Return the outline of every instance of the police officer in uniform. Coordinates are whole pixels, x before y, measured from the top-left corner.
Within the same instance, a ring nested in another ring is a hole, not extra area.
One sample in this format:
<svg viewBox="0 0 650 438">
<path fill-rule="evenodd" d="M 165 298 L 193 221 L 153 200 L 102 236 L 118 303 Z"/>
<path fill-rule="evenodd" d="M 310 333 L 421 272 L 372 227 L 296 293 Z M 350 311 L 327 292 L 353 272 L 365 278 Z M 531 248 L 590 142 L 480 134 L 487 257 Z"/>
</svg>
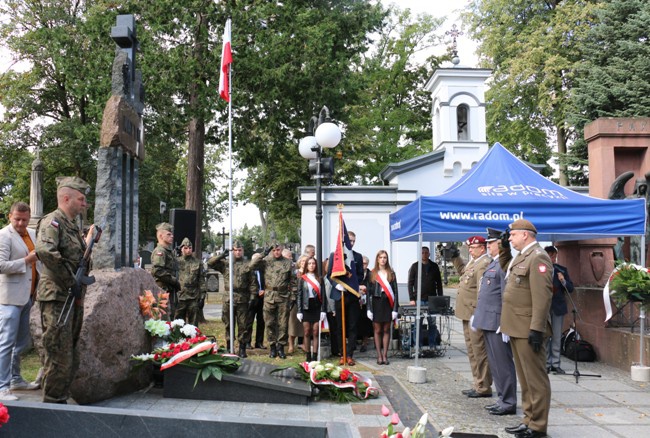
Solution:
<svg viewBox="0 0 650 438">
<path fill-rule="evenodd" d="M 546 342 L 551 333 L 549 314 L 552 297 L 552 277 L 553 267 L 549 257 L 536 240 L 537 230 L 529 220 L 519 219 L 509 225 L 509 233 L 504 233 L 499 259 L 502 269 L 506 270 L 506 285 L 504 290 L 501 320 L 501 331 L 510 337 L 510 342 L 515 362 L 516 373 L 520 383 L 524 418 L 519 425 L 505 428 L 506 432 L 514 434 L 518 438 L 533 438 L 546 437 L 551 396 L 551 388 L 546 369 Z M 508 242 L 520 253 L 513 259 Z"/>
<path fill-rule="evenodd" d="M 187 236 L 181 243 L 181 255 L 178 260 L 179 268 L 179 280 L 181 288 L 178 298 L 178 307 L 175 313 L 174 319 L 182 319 L 191 324 L 198 327 L 200 310 L 200 302 L 205 300 L 205 289 L 202 262 L 193 255 L 192 248 L 192 244 Z"/>
<path fill-rule="evenodd" d="M 257 294 L 257 287 L 254 281 L 253 272 L 250 264 L 244 259 L 243 252 L 243 247 L 240 242 L 234 241 L 233 246 L 233 295 L 234 305 L 233 312 L 237 328 L 237 339 L 239 346 L 238 355 L 243 358 L 247 357 L 246 350 L 246 346 L 248 337 L 247 330 L 247 317 L 249 308 Z M 225 325 L 226 337 L 226 342 L 230 347 L 230 296 L 229 292 L 230 278 L 230 274 L 229 261 L 226 259 L 230 251 L 226 250 L 221 254 L 210 258 L 207 263 L 209 267 L 218 271 L 223 274 L 226 291 L 223 304 L 222 319 Z"/>
<path fill-rule="evenodd" d="M 75 220 L 87 207 L 86 196 L 90 191 L 90 186 L 79 177 L 59 177 L 57 181 L 57 209 L 42 218 L 39 222 L 35 247 L 35 251 L 43 266 L 37 290 L 43 333 L 42 339 L 44 352 L 43 402 L 66 404 L 70 394 L 70 387 L 77 371 L 79 364 L 78 342 L 83 320 L 83 298 L 86 286 L 82 286 L 82 298 L 75 301 L 71 314 L 65 325 L 59 326 L 57 324 L 70 290 L 74 283 L 76 270 L 86 248 L 93 238 L 95 226 L 91 226 L 85 239 Z"/>
<path fill-rule="evenodd" d="M 264 306 L 264 319 L 266 326 L 266 335 L 270 348 L 269 357 L 274 358 L 278 356 L 283 359 L 287 358 L 284 349 L 288 342 L 288 325 L 290 310 L 290 303 L 296 300 L 296 284 L 291 280 L 295 278 L 293 274 L 292 261 L 282 256 L 282 245 L 275 244 L 270 254 L 254 263 L 255 269 L 263 270 L 265 283 Z"/>
<path fill-rule="evenodd" d="M 481 236 L 472 236 L 464 243 L 468 246 L 471 258 L 469 262 L 465 263 L 456 248 L 452 256 L 452 261 L 457 272 L 461 275 L 456 301 L 455 316 L 462 320 L 464 336 L 473 377 L 473 388 L 461 392 L 471 398 L 492 397 L 492 377 L 487 358 L 487 353 L 482 330 L 478 329 L 474 330 L 470 328 L 470 321 L 477 305 L 478 290 L 480 279 L 485 271 L 490 260 L 486 253 L 486 240 Z"/>
<path fill-rule="evenodd" d="M 178 300 L 177 294 L 181 287 L 178 277 L 178 264 L 177 259 L 173 251 L 173 227 L 170 223 L 163 222 L 156 226 L 156 233 L 158 244 L 152 253 L 151 259 L 152 265 L 151 271 L 156 283 L 160 288 L 169 293 L 169 309 L 168 316 L 173 319 L 176 311 Z"/>
<path fill-rule="evenodd" d="M 496 402 L 485 407 L 491 415 L 512 415 L 516 413 L 517 396 L 516 391 L 516 375 L 512 352 L 509 343 L 509 338 L 500 331 L 500 324 L 502 304 L 502 292 L 505 285 L 505 273 L 499 265 L 499 245 L 500 231 L 488 228 L 487 251 L 491 260 L 487 267 L 480 281 L 478 300 L 473 320 L 473 327 L 482 330 L 487 352 L 490 370 L 493 377 L 498 397 Z"/>
</svg>

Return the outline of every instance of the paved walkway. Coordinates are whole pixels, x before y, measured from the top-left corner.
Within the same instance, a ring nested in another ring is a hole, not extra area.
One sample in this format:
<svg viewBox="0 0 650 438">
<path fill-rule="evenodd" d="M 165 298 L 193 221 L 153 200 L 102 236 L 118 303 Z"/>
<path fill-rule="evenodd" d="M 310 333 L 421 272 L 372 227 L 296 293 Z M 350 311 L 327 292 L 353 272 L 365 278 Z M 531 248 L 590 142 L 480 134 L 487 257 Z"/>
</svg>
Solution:
<svg viewBox="0 0 650 438">
<path fill-rule="evenodd" d="M 405 425 L 412 427 L 419 417 L 419 412 L 400 412 L 402 410 L 427 412 L 432 426 L 439 430 L 453 425 L 456 432 L 462 432 L 512 437 L 504 432 L 505 426 L 518 424 L 521 418 L 520 405 L 516 416 L 494 417 L 482 408 L 496 399 L 468 399 L 459 392 L 471 386 L 471 374 L 464 344 L 460 321 L 450 317 L 450 344 L 445 356 L 419 359 L 418 365 L 427 369 L 427 383 L 413 384 L 407 381 L 407 366 L 414 365 L 415 359 L 402 358 L 396 353 L 388 366 L 376 366 L 374 350 L 355 354 L 356 359 L 373 371 L 373 381 L 381 382 L 381 396 L 368 402 L 342 405 L 326 402 L 316 402 L 306 406 L 169 399 L 163 398 L 159 390 L 151 389 L 97 403 L 96 405 L 119 408 L 227 417 L 244 421 L 260 418 L 343 421 L 352 424 L 354 437 L 377 437 L 389 421 L 379 413 L 382 404 L 398 409 Z M 554 438 L 599 437 L 635 437 L 650 436 L 650 390 L 648 384 L 631 381 L 628 373 L 600 363 L 581 363 L 578 371 L 583 374 L 599 374 L 603 377 L 580 376 L 577 383 L 574 375 L 551 375 L 552 399 L 548 434 Z M 40 401 L 40 391 L 24 391 L 19 394 L 22 400 Z M 569 373 L 573 373 L 574 363 L 563 358 L 562 366 Z M 206 316 L 213 318 L 219 316 L 220 308 L 209 308 Z"/>
</svg>

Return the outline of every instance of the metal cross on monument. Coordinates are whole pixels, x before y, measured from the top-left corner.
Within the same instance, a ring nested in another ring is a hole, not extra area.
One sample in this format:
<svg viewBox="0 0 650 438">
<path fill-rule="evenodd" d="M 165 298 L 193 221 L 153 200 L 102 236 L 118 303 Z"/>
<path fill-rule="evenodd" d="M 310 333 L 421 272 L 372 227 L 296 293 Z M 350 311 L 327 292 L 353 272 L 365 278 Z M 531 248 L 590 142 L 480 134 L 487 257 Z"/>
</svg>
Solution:
<svg viewBox="0 0 650 438">
<path fill-rule="evenodd" d="M 464 35 L 464 33 L 458 29 L 456 24 L 452 24 L 451 30 L 445 32 L 445 35 L 448 35 L 452 37 L 452 62 L 457 65 L 459 61 L 458 55 L 457 44 L 457 38 L 462 35 Z"/>
</svg>

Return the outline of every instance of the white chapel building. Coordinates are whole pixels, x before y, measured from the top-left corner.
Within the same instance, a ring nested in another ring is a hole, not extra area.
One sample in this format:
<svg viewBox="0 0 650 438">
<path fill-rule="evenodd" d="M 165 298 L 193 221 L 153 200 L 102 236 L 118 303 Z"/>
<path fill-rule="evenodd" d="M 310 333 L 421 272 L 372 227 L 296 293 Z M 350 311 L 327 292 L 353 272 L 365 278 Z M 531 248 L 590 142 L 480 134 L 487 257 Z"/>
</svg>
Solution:
<svg viewBox="0 0 650 438">
<path fill-rule="evenodd" d="M 384 186 L 322 186 L 323 232 L 322 260 L 326 259 L 334 248 L 338 230 L 338 204 L 343 204 L 343 217 L 349 231 L 354 231 L 357 237 L 354 249 L 370 259 L 369 268 L 373 269 L 377 252 L 383 249 L 388 252 L 391 265 L 395 269 L 399 283 L 407 283 L 409 266 L 420 258 L 417 243 L 405 242 L 391 243 L 389 231 L 389 215 L 420 196 L 432 196 L 440 194 L 453 184 L 487 153 L 485 109 L 486 80 L 491 76 L 491 70 L 462 67 L 457 64 L 452 67 L 437 69 L 425 86 L 432 96 L 433 151 L 421 156 L 401 162 L 388 164 L 379 174 Z M 301 209 L 301 248 L 310 243 L 316 245 L 316 190 L 314 186 L 299 187 L 299 205 Z M 406 288 L 400 288 L 401 301 L 408 300 Z M 431 247 L 435 242 L 424 242 Z"/>
</svg>

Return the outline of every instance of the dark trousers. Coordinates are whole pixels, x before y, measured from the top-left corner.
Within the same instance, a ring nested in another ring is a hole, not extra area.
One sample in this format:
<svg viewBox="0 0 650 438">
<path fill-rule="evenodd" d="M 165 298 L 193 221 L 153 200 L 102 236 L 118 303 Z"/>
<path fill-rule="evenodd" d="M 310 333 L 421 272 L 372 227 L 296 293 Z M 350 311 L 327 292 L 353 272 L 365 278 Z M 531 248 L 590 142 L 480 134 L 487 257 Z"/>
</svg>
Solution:
<svg viewBox="0 0 650 438">
<path fill-rule="evenodd" d="M 255 300 L 252 308 L 248 310 L 247 319 L 247 343 L 252 345 L 252 329 L 255 319 L 257 319 L 257 323 L 255 333 L 255 345 L 262 345 L 264 340 L 264 332 L 265 326 L 263 312 L 263 298 L 258 296 Z"/>
<path fill-rule="evenodd" d="M 348 292 L 344 292 L 344 296 L 342 300 L 336 301 L 336 327 L 339 332 L 339 342 L 343 342 L 342 327 L 342 301 L 344 298 L 345 304 L 345 320 L 347 344 L 346 356 L 352 357 L 356 348 L 358 325 L 361 308 L 359 298 Z"/>
</svg>

